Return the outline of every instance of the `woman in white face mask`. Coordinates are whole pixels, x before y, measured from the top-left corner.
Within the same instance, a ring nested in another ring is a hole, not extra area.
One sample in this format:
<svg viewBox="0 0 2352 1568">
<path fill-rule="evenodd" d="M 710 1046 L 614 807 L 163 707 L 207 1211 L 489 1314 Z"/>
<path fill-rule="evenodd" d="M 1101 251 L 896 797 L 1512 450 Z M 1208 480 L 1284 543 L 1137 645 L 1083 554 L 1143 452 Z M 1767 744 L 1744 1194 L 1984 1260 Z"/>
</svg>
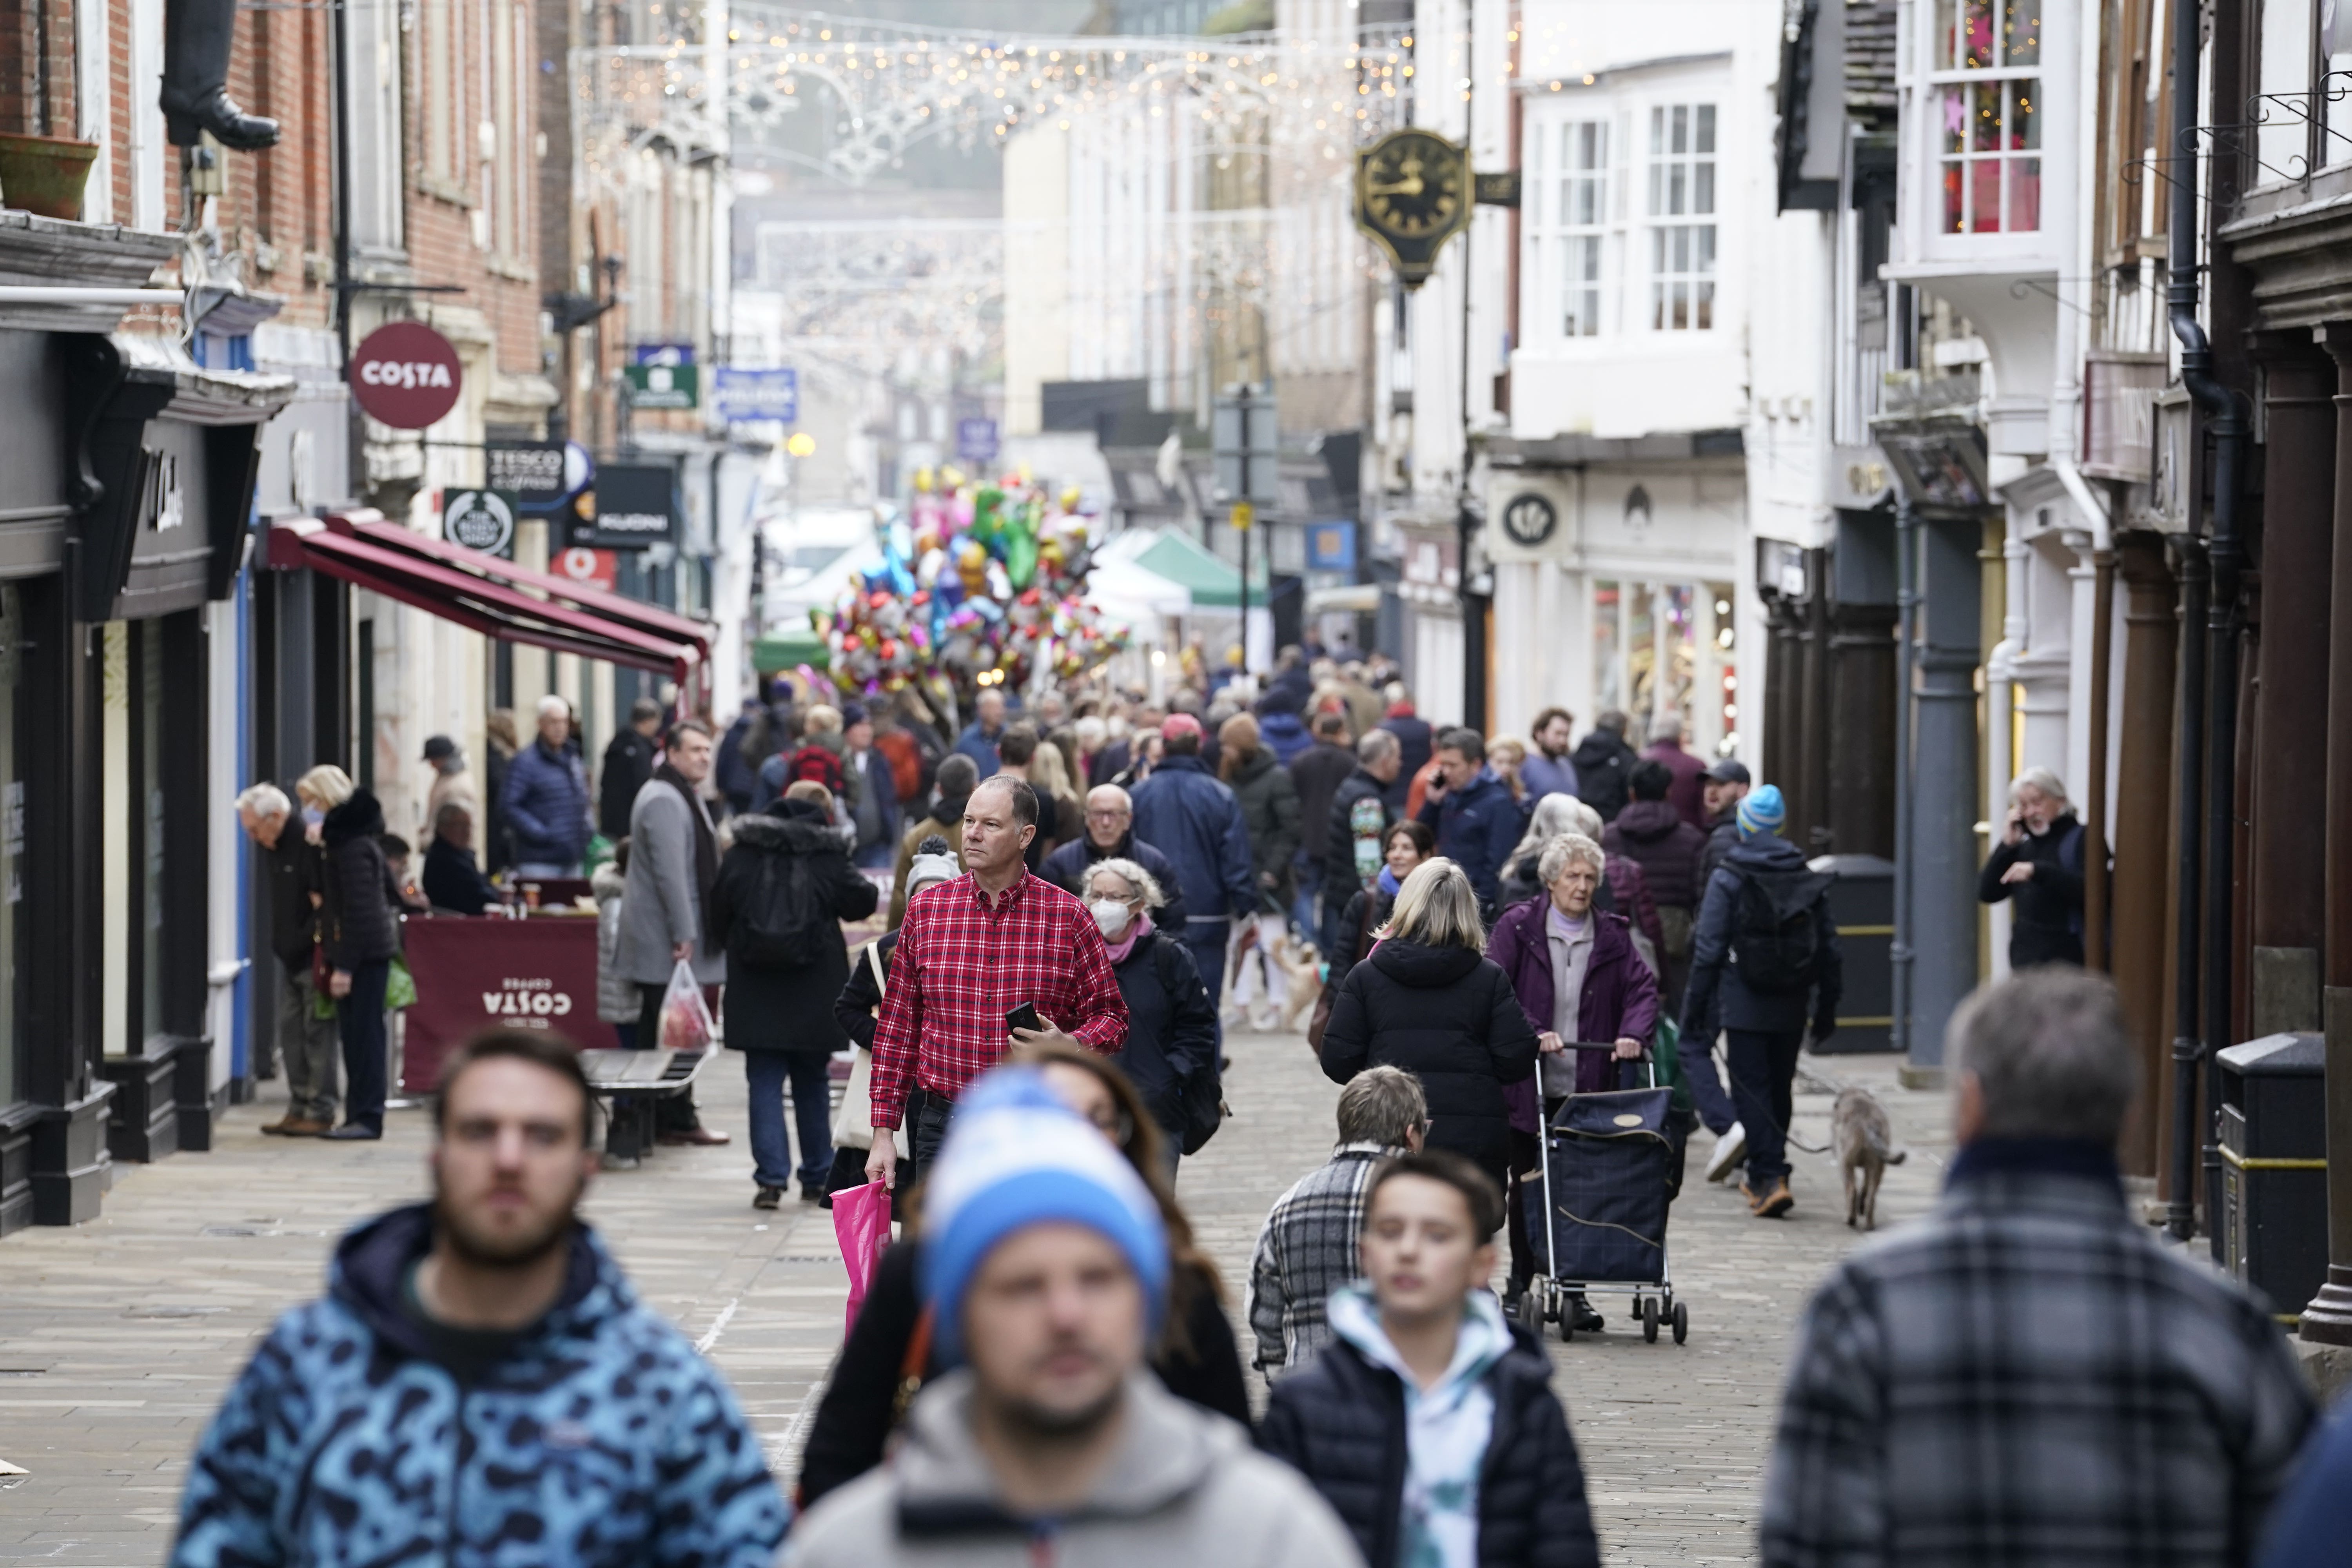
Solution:
<svg viewBox="0 0 2352 1568">
<path fill-rule="evenodd" d="M 1186 943 L 1158 930 L 1147 911 L 1164 903 L 1164 893 L 1151 875 L 1130 858 L 1112 858 L 1097 861 L 1087 871 L 1082 893 L 1105 939 L 1129 1018 L 1126 1045 L 1117 1058 L 1164 1133 L 1165 1155 L 1172 1179 L 1184 1129 L 1184 1093 L 1187 1084 L 1213 1089 L 1216 1057 L 1216 1016 Z"/>
</svg>

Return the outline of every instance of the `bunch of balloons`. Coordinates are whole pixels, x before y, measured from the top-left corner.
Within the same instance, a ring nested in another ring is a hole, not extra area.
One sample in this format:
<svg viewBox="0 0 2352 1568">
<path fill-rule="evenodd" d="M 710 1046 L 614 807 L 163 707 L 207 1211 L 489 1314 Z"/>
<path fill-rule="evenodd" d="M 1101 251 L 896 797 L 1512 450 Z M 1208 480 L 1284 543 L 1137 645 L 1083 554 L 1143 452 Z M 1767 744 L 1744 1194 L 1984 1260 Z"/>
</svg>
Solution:
<svg viewBox="0 0 2352 1568">
<path fill-rule="evenodd" d="M 1106 626 L 1082 594 L 1092 557 L 1091 525 L 1074 487 L 1051 497 L 1024 474 L 975 482 L 952 467 L 918 472 L 908 515 L 881 529 L 882 565 L 855 577 L 832 611 L 812 610 L 812 622 L 828 647 L 830 676 L 845 693 L 867 695 L 950 684 L 960 705 L 967 705 L 982 687 L 1025 684 L 1041 667 L 1066 681 L 1102 663 L 1127 646 L 1126 628 Z"/>
</svg>

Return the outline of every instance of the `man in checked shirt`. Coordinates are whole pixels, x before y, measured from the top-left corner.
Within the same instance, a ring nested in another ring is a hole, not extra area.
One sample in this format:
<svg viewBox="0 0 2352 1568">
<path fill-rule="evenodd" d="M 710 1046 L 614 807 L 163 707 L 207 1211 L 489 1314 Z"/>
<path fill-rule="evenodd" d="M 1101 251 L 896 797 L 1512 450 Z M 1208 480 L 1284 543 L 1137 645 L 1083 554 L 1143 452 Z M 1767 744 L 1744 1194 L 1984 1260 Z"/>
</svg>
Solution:
<svg viewBox="0 0 2352 1568">
<path fill-rule="evenodd" d="M 1114 1055 L 1125 1045 L 1128 1015 L 1097 925 L 1080 900 L 1027 871 L 1023 857 L 1036 830 L 1037 801 L 1026 783 L 1000 774 L 983 781 L 968 798 L 963 822 L 963 877 L 928 888 L 908 900 L 895 949 L 872 1045 L 871 1117 L 878 1134 L 866 1167 L 867 1179 L 895 1185 L 897 1155 L 888 1130 L 898 1128 L 911 1086 L 924 1092 L 908 1139 L 916 1173 L 927 1167 L 945 1134 L 957 1098 L 971 1081 L 1002 1060 L 1013 1046 L 1055 1041 Z M 1042 1028 L 1011 1028 L 1006 1016 L 1034 1003 Z"/>
</svg>

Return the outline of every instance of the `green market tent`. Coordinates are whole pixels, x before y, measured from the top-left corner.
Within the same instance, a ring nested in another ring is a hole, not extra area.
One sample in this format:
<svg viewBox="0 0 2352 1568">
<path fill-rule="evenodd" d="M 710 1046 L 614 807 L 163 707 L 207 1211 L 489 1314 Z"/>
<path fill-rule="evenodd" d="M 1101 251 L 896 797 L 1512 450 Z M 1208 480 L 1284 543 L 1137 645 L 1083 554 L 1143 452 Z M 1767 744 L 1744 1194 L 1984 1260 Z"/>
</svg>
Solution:
<svg viewBox="0 0 2352 1568">
<path fill-rule="evenodd" d="M 824 640 L 810 627 L 781 635 L 758 637 L 754 643 L 753 659 L 756 671 L 762 678 L 793 670 L 803 663 L 820 670 L 826 668 L 829 662 L 829 651 Z"/>
<path fill-rule="evenodd" d="M 1241 577 L 1238 571 L 1190 536 L 1174 529 L 1164 529 L 1148 543 L 1126 557 L 1134 564 L 1186 589 L 1196 610 L 1238 610 L 1241 601 Z M 1263 550 L 1254 551 L 1249 598 L 1254 607 L 1266 605 L 1269 591 Z"/>
</svg>

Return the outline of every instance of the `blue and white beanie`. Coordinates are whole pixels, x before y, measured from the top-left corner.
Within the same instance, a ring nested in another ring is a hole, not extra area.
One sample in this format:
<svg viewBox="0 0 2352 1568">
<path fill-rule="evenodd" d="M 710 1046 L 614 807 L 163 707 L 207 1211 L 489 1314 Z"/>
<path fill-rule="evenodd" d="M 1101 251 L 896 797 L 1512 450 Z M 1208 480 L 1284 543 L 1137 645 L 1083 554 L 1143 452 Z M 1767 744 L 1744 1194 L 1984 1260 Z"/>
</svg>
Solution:
<svg viewBox="0 0 2352 1568">
<path fill-rule="evenodd" d="M 1035 1068 L 1008 1066 L 985 1074 L 961 1099 L 941 1151 L 924 1180 L 922 1272 L 926 1296 L 934 1308 L 934 1335 L 943 1355 L 959 1359 L 962 1297 L 979 1266 L 997 1244 L 1020 1230 L 1043 1223 L 1071 1223 L 1095 1229 L 1118 1247 L 1142 1284 L 1155 1331 L 1163 1311 L 1171 1261 L 1158 1202 L 1118 1149 L 1052 1092 Z"/>
<path fill-rule="evenodd" d="M 1774 784 L 1766 784 L 1756 789 L 1741 799 L 1737 807 L 1738 830 L 1742 839 L 1778 834 L 1785 820 L 1785 805 L 1782 795 Z"/>
</svg>

